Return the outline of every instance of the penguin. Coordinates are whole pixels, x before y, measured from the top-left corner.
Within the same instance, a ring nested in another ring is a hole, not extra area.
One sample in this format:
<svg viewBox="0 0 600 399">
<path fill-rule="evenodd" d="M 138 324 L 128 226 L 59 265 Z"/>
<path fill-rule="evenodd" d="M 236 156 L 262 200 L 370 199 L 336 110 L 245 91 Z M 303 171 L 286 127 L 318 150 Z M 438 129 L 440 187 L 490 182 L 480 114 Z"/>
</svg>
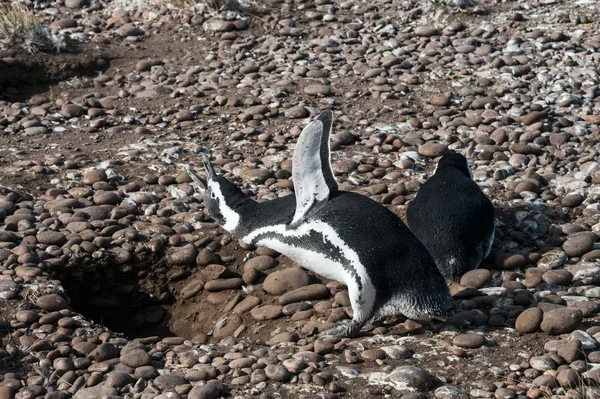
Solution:
<svg viewBox="0 0 600 399">
<path fill-rule="evenodd" d="M 257 202 L 243 194 L 237 186 L 222 176 L 216 174 L 211 164 L 208 150 L 203 150 L 202 157 L 207 176 L 206 185 L 190 167 L 188 173 L 198 188 L 208 212 L 214 220 L 230 233 L 250 245 L 268 247 L 286 256 L 305 268 L 327 278 L 341 282 L 347 286 L 353 314 L 351 321 L 342 322 L 322 335 L 344 337 L 355 337 L 367 323 L 394 315 L 401 315 L 417 321 L 447 320 L 454 311 L 454 301 L 430 254 L 398 216 L 380 204 L 360 194 L 339 190 L 331 166 L 330 138 L 333 122 L 333 113 L 327 109 L 307 125 L 301 133 L 294 151 L 292 166 L 295 194 L 264 202 Z"/>
<path fill-rule="evenodd" d="M 494 206 L 473 179 L 473 175 L 466 158 L 457 152 L 450 152 L 440 159 L 432 176 L 422 186 L 413 200 L 409 203 L 406 214 L 408 226 L 425 246 L 434 259 L 442 275 L 448 280 L 458 282 L 463 274 L 478 267 L 484 258 L 489 255 L 494 238 L 495 229 Z"/>
</svg>

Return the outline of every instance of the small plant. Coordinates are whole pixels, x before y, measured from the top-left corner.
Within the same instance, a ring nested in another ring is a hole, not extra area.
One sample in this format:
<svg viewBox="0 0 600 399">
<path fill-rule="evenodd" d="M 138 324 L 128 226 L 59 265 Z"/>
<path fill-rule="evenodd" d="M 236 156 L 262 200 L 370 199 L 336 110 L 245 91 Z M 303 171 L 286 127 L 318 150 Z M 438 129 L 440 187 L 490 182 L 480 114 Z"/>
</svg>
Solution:
<svg viewBox="0 0 600 399">
<path fill-rule="evenodd" d="M 12 0 L 7 2 L 0 2 L 0 46 L 7 48 L 20 47 L 31 53 L 54 51 L 59 51 L 66 46 L 62 37 L 50 34 L 46 28 L 42 25 L 35 16 L 16 0 Z"/>
</svg>

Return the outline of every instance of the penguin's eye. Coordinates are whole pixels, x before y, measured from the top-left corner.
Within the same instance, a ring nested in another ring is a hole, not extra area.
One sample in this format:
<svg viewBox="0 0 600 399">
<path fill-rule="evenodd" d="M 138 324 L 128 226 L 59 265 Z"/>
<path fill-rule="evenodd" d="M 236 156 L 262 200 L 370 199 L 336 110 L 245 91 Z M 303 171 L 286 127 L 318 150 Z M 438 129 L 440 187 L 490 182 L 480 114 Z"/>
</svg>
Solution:
<svg viewBox="0 0 600 399">
<path fill-rule="evenodd" d="M 216 196 L 214 192 L 210 192 L 212 193 L 210 195 L 212 199 L 216 199 Z"/>
</svg>

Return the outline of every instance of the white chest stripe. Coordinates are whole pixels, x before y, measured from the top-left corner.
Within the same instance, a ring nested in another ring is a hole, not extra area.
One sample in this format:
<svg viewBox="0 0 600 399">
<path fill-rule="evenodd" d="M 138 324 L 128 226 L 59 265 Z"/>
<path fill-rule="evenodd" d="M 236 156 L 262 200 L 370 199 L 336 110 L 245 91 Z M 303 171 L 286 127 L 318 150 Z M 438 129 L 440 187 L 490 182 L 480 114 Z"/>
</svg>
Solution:
<svg viewBox="0 0 600 399">
<path fill-rule="evenodd" d="M 208 184 L 211 194 L 214 194 L 219 201 L 219 210 L 225 220 L 222 226 L 225 230 L 231 233 L 236 229 L 238 225 L 240 220 L 240 215 L 227 205 L 225 198 L 220 189 L 219 185 L 212 180 L 208 180 Z"/>
<path fill-rule="evenodd" d="M 294 229 L 289 229 L 284 224 L 263 227 L 253 231 L 242 239 L 247 243 L 252 243 L 260 234 L 272 233 L 286 237 L 298 237 L 309 235 L 311 230 L 319 232 L 333 245 L 340 249 L 350 264 L 343 265 L 315 251 L 290 245 L 278 240 L 276 236 L 260 239 L 257 244 L 269 247 L 289 257 L 303 266 L 321 275 L 344 283 L 348 286 L 350 298 L 355 312 L 365 313 L 365 317 L 371 311 L 376 293 L 364 266 L 361 262 L 356 252 L 343 241 L 331 226 L 326 223 L 317 221 L 309 221 Z M 363 289 L 360 293 L 351 272 L 345 268 L 352 268 L 362 283 Z"/>
</svg>

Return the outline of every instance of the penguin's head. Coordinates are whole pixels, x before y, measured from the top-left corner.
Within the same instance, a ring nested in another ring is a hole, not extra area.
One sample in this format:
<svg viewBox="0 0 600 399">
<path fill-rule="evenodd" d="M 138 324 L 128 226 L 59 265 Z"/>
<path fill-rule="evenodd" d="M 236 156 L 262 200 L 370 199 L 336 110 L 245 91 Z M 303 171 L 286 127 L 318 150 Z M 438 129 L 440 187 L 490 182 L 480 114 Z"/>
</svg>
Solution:
<svg viewBox="0 0 600 399">
<path fill-rule="evenodd" d="M 210 160 L 210 153 L 208 149 L 203 148 L 201 153 L 203 165 L 207 174 L 206 185 L 195 172 L 190 168 L 188 168 L 188 174 L 198 188 L 203 199 L 204 205 L 210 216 L 228 232 L 233 232 L 238 226 L 240 219 L 240 214 L 235 210 L 243 200 L 247 198 L 237 186 L 224 177 L 216 174 Z"/>
<path fill-rule="evenodd" d="M 442 157 L 439 161 L 434 172 L 434 173 L 441 169 L 446 168 L 454 168 L 459 170 L 472 180 L 473 178 L 473 174 L 469 166 L 467 159 L 462 155 L 456 152 L 452 151 Z"/>
</svg>

